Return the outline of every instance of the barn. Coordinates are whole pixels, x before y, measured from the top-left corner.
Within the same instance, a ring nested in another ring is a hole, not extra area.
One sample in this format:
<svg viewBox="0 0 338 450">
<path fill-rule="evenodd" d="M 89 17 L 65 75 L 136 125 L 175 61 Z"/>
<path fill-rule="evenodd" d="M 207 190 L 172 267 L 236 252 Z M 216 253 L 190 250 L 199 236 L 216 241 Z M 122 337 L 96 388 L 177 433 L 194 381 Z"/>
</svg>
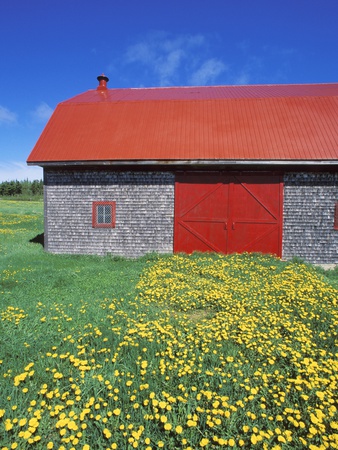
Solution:
<svg viewBox="0 0 338 450">
<path fill-rule="evenodd" d="M 116 89 L 107 88 L 108 78 L 101 74 L 98 86 L 63 102 L 58 105 L 27 160 L 27 164 L 43 166 L 44 176 L 45 250 L 52 253 L 114 255 L 136 257 L 152 251 L 162 253 L 204 251 L 228 253 L 253 252 L 271 253 L 286 259 L 296 256 L 312 263 L 338 263 L 338 84 L 223 86 Z"/>
</svg>

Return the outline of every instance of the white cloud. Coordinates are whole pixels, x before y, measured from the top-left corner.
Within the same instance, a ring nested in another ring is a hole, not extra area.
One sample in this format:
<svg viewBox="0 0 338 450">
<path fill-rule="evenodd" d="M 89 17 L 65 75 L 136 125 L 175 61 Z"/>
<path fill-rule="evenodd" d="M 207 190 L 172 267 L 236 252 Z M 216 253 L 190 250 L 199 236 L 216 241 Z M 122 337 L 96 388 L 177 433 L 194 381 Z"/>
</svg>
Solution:
<svg viewBox="0 0 338 450">
<path fill-rule="evenodd" d="M 148 64 L 152 64 L 154 62 L 152 61 L 156 59 L 156 52 L 150 47 L 152 47 L 151 43 L 142 42 L 134 45 L 130 47 L 127 51 L 126 57 L 126 61 L 129 63 L 140 62 L 146 65 Z"/>
<path fill-rule="evenodd" d="M 123 80 L 124 84 L 135 83 L 135 73 L 139 79 L 138 86 L 155 86 L 229 84 L 245 84 L 274 83 L 283 82 L 292 69 L 292 62 L 298 54 L 297 48 L 287 47 L 274 47 L 270 45 L 255 46 L 253 41 L 245 38 L 235 44 L 235 57 L 232 50 L 228 55 L 224 50 L 225 46 L 220 46 L 221 38 L 216 34 L 175 34 L 162 31 L 149 33 L 130 45 L 125 51 L 122 59 L 109 66 L 116 76 L 121 78 L 121 66 L 123 66 Z"/>
<path fill-rule="evenodd" d="M 15 124 L 17 121 L 17 115 L 13 112 L 12 112 L 8 109 L 0 105 L 0 125 L 3 124 Z"/>
<path fill-rule="evenodd" d="M 35 109 L 31 114 L 33 118 L 36 122 L 44 123 L 48 121 L 53 112 L 53 110 L 47 103 L 43 102 L 41 102 Z"/>
<path fill-rule="evenodd" d="M 204 62 L 192 75 L 190 79 L 191 84 L 196 85 L 204 85 L 208 83 L 214 83 L 218 76 L 222 73 L 228 69 L 228 68 L 220 59 L 213 58 Z"/>
<path fill-rule="evenodd" d="M 159 58 L 155 65 L 155 69 L 158 74 L 160 78 L 160 85 L 164 86 L 170 84 L 171 81 L 175 76 L 185 55 L 183 50 L 179 49 L 175 49 L 177 50 L 173 50 L 166 55 Z"/>
<path fill-rule="evenodd" d="M 35 180 L 39 180 L 43 178 L 43 171 L 41 167 L 35 166 L 29 166 L 24 162 L 11 161 L 11 162 L 0 162 L 0 182 L 7 181 L 17 180 L 22 181 L 27 179 L 31 181 Z"/>
<path fill-rule="evenodd" d="M 208 43 L 206 38 L 202 34 L 173 36 L 163 32 L 154 32 L 146 36 L 142 41 L 130 46 L 126 52 L 124 64 L 138 66 L 137 70 L 145 70 L 147 75 L 154 78 L 154 84 L 162 86 L 166 86 L 176 84 L 189 84 L 197 82 L 197 84 L 204 84 L 215 80 L 226 68 L 225 64 L 219 59 L 215 58 L 210 58 L 208 54 Z"/>
</svg>

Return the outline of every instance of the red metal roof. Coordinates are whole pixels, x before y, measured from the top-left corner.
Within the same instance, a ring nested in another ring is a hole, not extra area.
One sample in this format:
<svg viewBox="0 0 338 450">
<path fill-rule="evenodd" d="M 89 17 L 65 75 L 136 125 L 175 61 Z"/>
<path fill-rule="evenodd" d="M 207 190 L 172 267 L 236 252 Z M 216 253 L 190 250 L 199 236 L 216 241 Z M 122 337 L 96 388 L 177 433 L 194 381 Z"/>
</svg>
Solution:
<svg viewBox="0 0 338 450">
<path fill-rule="evenodd" d="M 126 89 L 98 89 L 88 91 L 59 104 L 27 160 L 31 164 L 90 162 L 167 161 L 196 161 L 200 160 L 245 161 L 338 161 L 338 83 L 335 84 L 241 86 L 185 87 Z"/>
</svg>

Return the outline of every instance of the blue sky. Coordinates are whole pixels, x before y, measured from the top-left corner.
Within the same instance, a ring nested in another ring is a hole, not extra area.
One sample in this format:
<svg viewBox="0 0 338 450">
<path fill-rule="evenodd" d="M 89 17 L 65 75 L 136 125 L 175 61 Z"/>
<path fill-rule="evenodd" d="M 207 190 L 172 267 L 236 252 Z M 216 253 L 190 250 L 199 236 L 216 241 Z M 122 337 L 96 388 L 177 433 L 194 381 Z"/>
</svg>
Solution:
<svg viewBox="0 0 338 450">
<path fill-rule="evenodd" d="M 170 0 L 104 0 L 0 0 L 0 181 L 42 178 L 42 168 L 27 167 L 25 161 L 57 104 L 86 90 L 96 88 L 98 75 L 105 73 L 110 79 L 108 87 L 138 87 L 204 85 L 328 83 L 338 81 L 338 0 Z"/>
</svg>

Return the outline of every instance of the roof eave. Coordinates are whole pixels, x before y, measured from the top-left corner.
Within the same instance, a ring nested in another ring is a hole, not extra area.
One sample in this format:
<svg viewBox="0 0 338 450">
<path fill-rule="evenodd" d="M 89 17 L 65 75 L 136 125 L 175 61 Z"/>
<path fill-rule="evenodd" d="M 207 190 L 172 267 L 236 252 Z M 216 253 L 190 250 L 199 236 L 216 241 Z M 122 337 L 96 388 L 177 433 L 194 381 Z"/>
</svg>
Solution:
<svg viewBox="0 0 338 450">
<path fill-rule="evenodd" d="M 36 165 L 43 167 L 56 167 L 65 166 L 69 167 L 74 166 L 133 166 L 137 165 L 142 166 L 187 166 L 205 166 L 218 165 L 226 167 L 227 166 L 246 166 L 250 165 L 254 166 L 258 165 L 275 166 L 331 166 L 338 165 L 338 160 L 265 160 L 261 159 L 247 160 L 233 160 L 214 159 L 210 160 L 98 160 L 76 161 L 27 161 L 27 164 L 31 166 Z"/>
</svg>

